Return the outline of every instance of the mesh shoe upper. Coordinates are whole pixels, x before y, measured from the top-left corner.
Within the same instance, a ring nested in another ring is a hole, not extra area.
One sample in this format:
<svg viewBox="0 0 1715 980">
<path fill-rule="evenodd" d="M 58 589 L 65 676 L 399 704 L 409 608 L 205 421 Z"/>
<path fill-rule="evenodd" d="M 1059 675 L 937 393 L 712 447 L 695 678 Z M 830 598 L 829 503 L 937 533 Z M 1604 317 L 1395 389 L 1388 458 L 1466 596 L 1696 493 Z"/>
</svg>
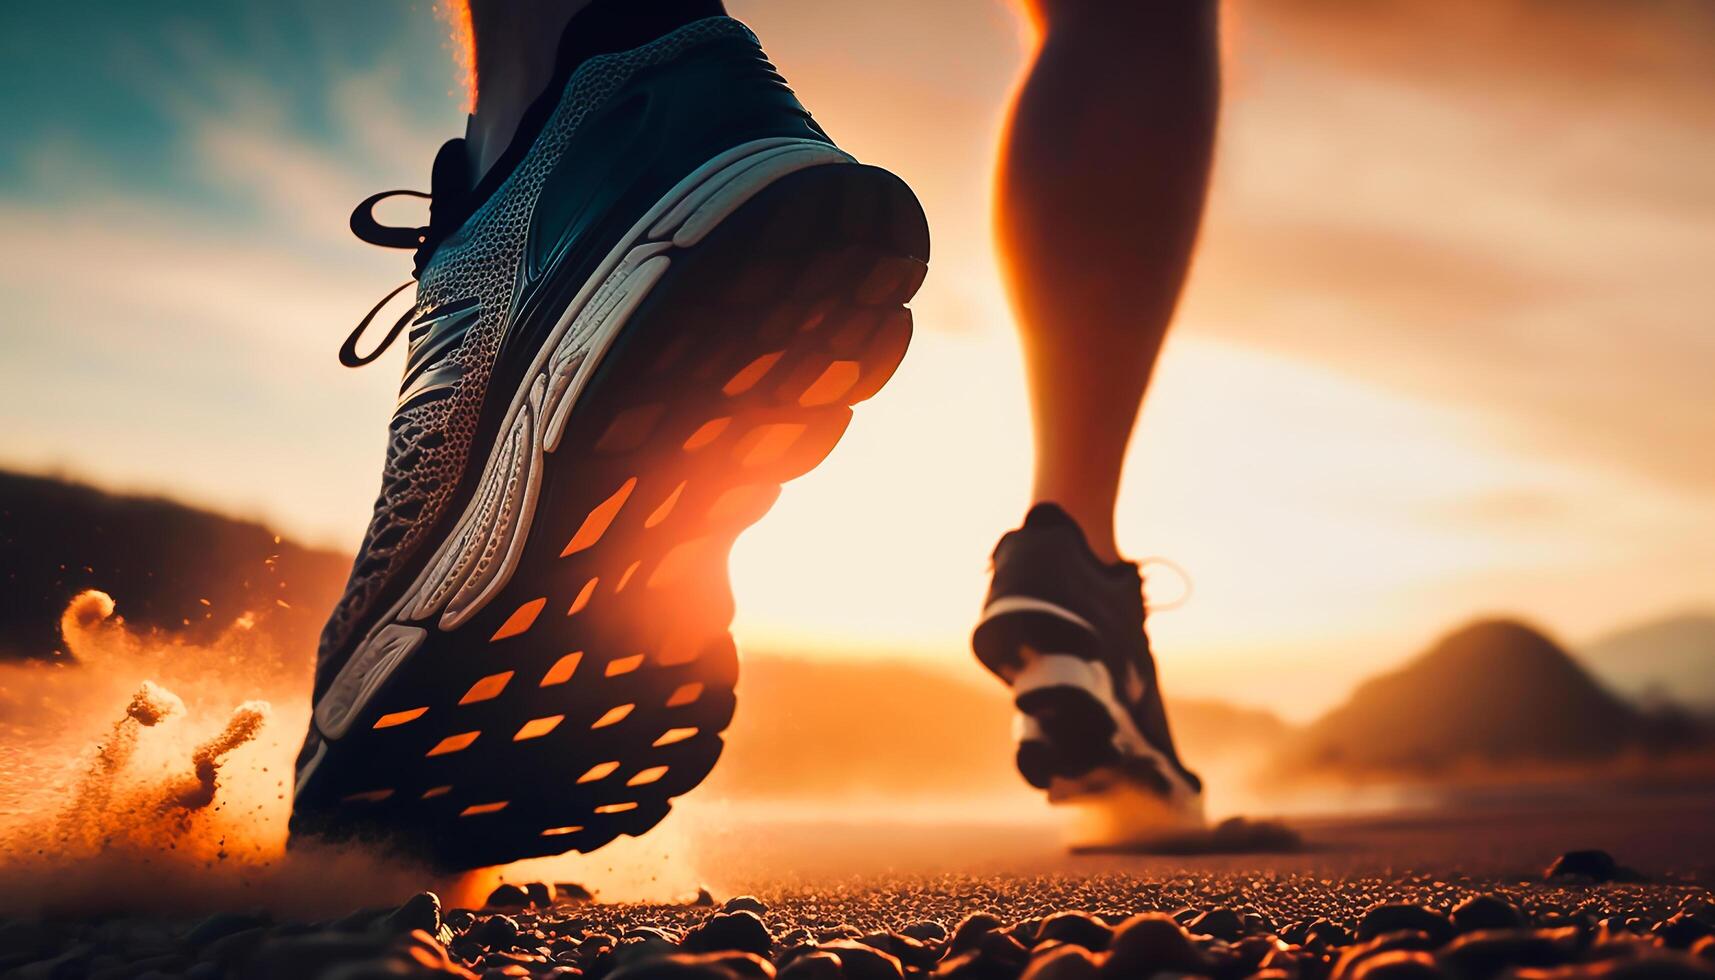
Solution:
<svg viewBox="0 0 1715 980">
<path fill-rule="evenodd" d="M 785 94 L 752 114 L 763 119 L 755 133 L 735 126 L 720 127 L 714 148 L 680 146 L 656 153 L 654 162 L 637 169 L 657 171 L 668 187 L 712 154 L 760 133 L 820 134 L 761 55 L 754 35 L 736 20 L 720 17 L 696 21 L 637 49 L 589 58 L 571 75 L 557 104 L 517 166 L 423 264 L 419 277 L 405 383 L 390 428 L 381 489 L 346 589 L 323 631 L 318 658 L 317 696 L 359 636 L 421 566 L 438 531 L 458 507 L 471 470 L 479 469 L 484 411 L 505 387 L 503 349 L 515 346 L 522 330 L 520 308 L 542 292 L 533 279 L 531 228 L 547 196 L 559 193 L 567 179 L 563 158 L 577 155 L 582 128 L 603 114 L 634 111 L 624 100 L 651 75 L 666 72 L 692 52 L 722 50 L 707 60 L 730 79 L 759 77 Z M 607 219 L 594 229 L 587 223 L 563 229 L 564 235 L 607 240 L 581 242 L 584 252 L 604 252 L 612 243 L 611 227 L 629 227 L 624 200 L 615 200 L 596 210 Z M 657 78 L 656 93 L 667 87 L 691 97 L 710 80 Z M 631 189 L 647 197 L 655 191 L 640 185 Z"/>
</svg>

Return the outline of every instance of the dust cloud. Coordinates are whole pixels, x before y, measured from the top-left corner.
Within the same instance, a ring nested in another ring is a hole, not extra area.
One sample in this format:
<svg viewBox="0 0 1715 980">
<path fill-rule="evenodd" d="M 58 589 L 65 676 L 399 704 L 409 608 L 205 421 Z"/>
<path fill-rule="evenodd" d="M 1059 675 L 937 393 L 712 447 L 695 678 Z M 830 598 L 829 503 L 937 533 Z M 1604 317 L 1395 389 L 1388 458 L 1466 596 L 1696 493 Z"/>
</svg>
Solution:
<svg viewBox="0 0 1715 980">
<path fill-rule="evenodd" d="M 387 904 L 429 886 L 460 897 L 464 885 L 354 849 L 286 847 L 293 757 L 307 718 L 308 663 L 277 650 L 249 612 L 240 612 L 214 641 L 201 647 L 128 627 L 107 594 L 91 590 L 72 599 L 61 620 L 69 655 L 62 661 L 0 665 L 0 878 L 12 884 L 0 891 L 0 914 L 94 914 L 143 910 L 192 914 L 225 908 L 254 908 L 301 915 L 342 914 L 359 905 Z"/>
</svg>

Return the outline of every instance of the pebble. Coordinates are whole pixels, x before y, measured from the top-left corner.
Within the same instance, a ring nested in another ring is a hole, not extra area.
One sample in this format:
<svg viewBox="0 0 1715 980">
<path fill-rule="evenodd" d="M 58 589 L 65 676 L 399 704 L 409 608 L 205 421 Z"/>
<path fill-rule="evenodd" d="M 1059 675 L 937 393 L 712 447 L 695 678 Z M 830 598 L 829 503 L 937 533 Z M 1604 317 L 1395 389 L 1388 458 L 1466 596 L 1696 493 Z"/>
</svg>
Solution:
<svg viewBox="0 0 1715 980">
<path fill-rule="evenodd" d="M 393 934 L 407 934 L 416 930 L 421 930 L 431 935 L 438 935 L 442 928 L 440 896 L 433 892 L 421 892 L 406 901 L 388 916 L 378 922 L 378 927 L 383 931 Z"/>
<path fill-rule="evenodd" d="M 765 903 L 753 896 L 747 895 L 740 895 L 730 899 L 722 905 L 722 911 L 731 912 L 748 911 L 760 917 L 767 914 L 768 909 Z"/>
<path fill-rule="evenodd" d="M 954 929 L 949 945 L 950 951 L 954 953 L 962 952 L 975 946 L 982 934 L 1003 928 L 1004 924 L 997 916 L 984 912 L 977 912 L 966 916 Z"/>
<path fill-rule="evenodd" d="M 1418 931 L 1427 934 L 1436 946 L 1446 942 L 1454 933 L 1454 925 L 1448 917 L 1422 906 L 1402 903 L 1376 905 L 1366 912 L 1359 924 L 1357 934 L 1358 940 L 1367 940 L 1386 933 L 1401 931 Z"/>
<path fill-rule="evenodd" d="M 828 951 L 811 950 L 792 959 L 778 974 L 780 980 L 843 980 L 844 976 L 842 962 L 838 956 Z"/>
<path fill-rule="evenodd" d="M 1244 935 L 1245 929 L 1242 917 L 1232 909 L 1219 908 L 1207 911 L 1190 920 L 1185 926 L 1192 932 L 1234 942 Z"/>
<path fill-rule="evenodd" d="M 1576 978 L 1715 978 L 1715 900 L 1694 875 L 1645 884 L 1614 863 L 1612 882 L 1595 889 L 1589 864 L 1578 858 L 1544 882 L 1440 877 L 1410 872 L 1384 877 L 1251 876 L 1205 871 L 1166 879 L 1147 869 L 1064 877 L 909 879 L 893 887 L 857 886 L 737 897 L 717 905 L 568 905 L 562 884 L 517 883 L 524 903 L 478 911 L 444 908 L 433 892 L 422 892 L 393 907 L 361 910 L 320 923 L 284 922 L 233 911 L 197 919 L 107 917 L 82 921 L 0 921 L 0 974 L 22 978 L 230 978 L 349 980 L 431 976 L 623 980 L 1125 980 L 1162 975 L 1237 980 L 1569 980 Z M 497 901 L 517 901 L 518 894 L 498 891 Z"/>
<path fill-rule="evenodd" d="M 1455 928 L 1462 933 L 1478 930 L 1516 928 L 1524 925 L 1524 918 L 1517 908 L 1508 900 L 1492 894 L 1479 894 L 1465 899 L 1453 908 L 1451 918 Z"/>
<path fill-rule="evenodd" d="M 845 980 L 902 980 L 904 973 L 902 966 L 898 959 L 884 952 L 852 940 L 837 940 L 818 947 L 822 951 L 831 953 L 840 959 Z"/>
<path fill-rule="evenodd" d="M 1113 977 L 1149 976 L 1159 972 L 1195 973 L 1208 969 L 1209 961 L 1182 926 L 1171 917 L 1157 913 L 1145 913 L 1133 917 L 1121 925 L 1114 934 L 1107 959 L 1103 966 L 1103 975 Z"/>
<path fill-rule="evenodd" d="M 1548 879 L 1567 877 L 1581 878 L 1594 882 L 1606 882 L 1614 880 L 1618 872 L 1618 867 L 1614 858 L 1607 851 L 1590 849 L 1569 851 L 1564 853 L 1554 861 L 1546 871 L 1544 877 Z"/>
<path fill-rule="evenodd" d="M 682 945 L 685 949 L 696 952 L 734 950 L 766 956 L 772 948 L 771 934 L 756 912 L 747 909 L 738 911 L 716 913 L 686 935 Z"/>
<path fill-rule="evenodd" d="M 1087 950 L 1098 952 L 1107 951 L 1114 932 L 1110 927 L 1087 913 L 1067 911 L 1053 914 L 1042 921 L 1036 932 L 1036 943 L 1052 940 L 1079 946 Z"/>
<path fill-rule="evenodd" d="M 491 891 L 484 903 L 484 908 L 522 908 L 531 904 L 531 897 L 527 891 L 519 885 L 504 882 Z"/>
</svg>

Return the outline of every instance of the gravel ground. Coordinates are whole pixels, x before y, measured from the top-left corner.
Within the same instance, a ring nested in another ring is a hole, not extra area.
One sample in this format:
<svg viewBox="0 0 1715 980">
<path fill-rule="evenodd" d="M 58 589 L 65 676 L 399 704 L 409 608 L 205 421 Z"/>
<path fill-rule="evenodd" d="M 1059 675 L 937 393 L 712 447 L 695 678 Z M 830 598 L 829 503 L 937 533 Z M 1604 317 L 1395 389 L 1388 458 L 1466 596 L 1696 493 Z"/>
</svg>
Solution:
<svg viewBox="0 0 1715 980">
<path fill-rule="evenodd" d="M 843 874 L 833 864 L 790 875 L 776 870 L 817 848 L 825 856 L 853 844 L 872 849 L 880 838 L 807 833 L 775 835 L 754 873 L 768 879 L 753 894 L 678 905 L 602 904 L 574 885 L 502 885 L 481 909 L 445 909 L 433 893 L 318 923 L 276 921 L 264 915 L 222 912 L 191 923 L 138 917 L 17 921 L 0 924 L 0 973 L 21 977 L 365 978 L 414 976 L 585 977 L 618 980 L 891 980 L 918 975 L 963 980 L 1080 980 L 1161 975 L 1316 980 L 1320 978 L 1715 977 L 1715 897 L 1709 890 L 1711 807 L 1699 805 L 1593 810 L 1305 825 L 1307 848 L 1285 855 L 1069 858 L 1027 848 L 1012 864 L 959 872 L 923 866 L 876 871 L 873 851 Z M 1526 869 L 1545 844 L 1572 834 L 1632 848 L 1562 852 Z M 894 832 L 902 854 L 911 850 L 910 834 Z"/>
</svg>

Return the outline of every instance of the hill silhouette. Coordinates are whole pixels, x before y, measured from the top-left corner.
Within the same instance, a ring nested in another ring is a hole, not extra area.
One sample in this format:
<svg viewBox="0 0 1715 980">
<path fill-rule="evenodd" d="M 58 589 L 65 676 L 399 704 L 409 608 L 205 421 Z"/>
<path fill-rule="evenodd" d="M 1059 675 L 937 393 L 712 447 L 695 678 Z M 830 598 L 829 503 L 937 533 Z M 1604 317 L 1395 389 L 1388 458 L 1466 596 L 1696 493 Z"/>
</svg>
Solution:
<svg viewBox="0 0 1715 980">
<path fill-rule="evenodd" d="M 1583 660 L 1597 676 L 1622 694 L 1646 704 L 1672 704 L 1705 715 L 1715 715 L 1715 612 L 1697 611 L 1674 615 L 1611 633 L 1583 647 Z"/>
<path fill-rule="evenodd" d="M 1278 756 L 1282 767 L 1354 774 L 1432 775 L 1471 766 L 1504 767 L 1531 764 L 1577 764 L 1610 758 L 1628 751 L 1665 748 L 1689 735 L 1669 722 L 1644 713 L 1605 689 L 1556 643 L 1537 629 L 1514 620 L 1477 621 L 1449 634 L 1404 667 L 1361 684 L 1350 699 L 1301 731 Z"/>
<path fill-rule="evenodd" d="M 257 523 L 238 520 L 161 498 L 113 494 L 67 480 L 0 471 L 0 576 L 7 598 L 0 606 L 0 657 L 47 657 L 62 649 L 58 620 L 70 599 L 85 589 L 99 589 L 115 597 L 117 613 L 134 626 L 161 630 L 193 642 L 205 641 L 247 613 L 286 646 L 302 646 L 308 659 L 327 609 L 334 603 L 349 565 L 348 557 L 296 545 Z"/>
</svg>

